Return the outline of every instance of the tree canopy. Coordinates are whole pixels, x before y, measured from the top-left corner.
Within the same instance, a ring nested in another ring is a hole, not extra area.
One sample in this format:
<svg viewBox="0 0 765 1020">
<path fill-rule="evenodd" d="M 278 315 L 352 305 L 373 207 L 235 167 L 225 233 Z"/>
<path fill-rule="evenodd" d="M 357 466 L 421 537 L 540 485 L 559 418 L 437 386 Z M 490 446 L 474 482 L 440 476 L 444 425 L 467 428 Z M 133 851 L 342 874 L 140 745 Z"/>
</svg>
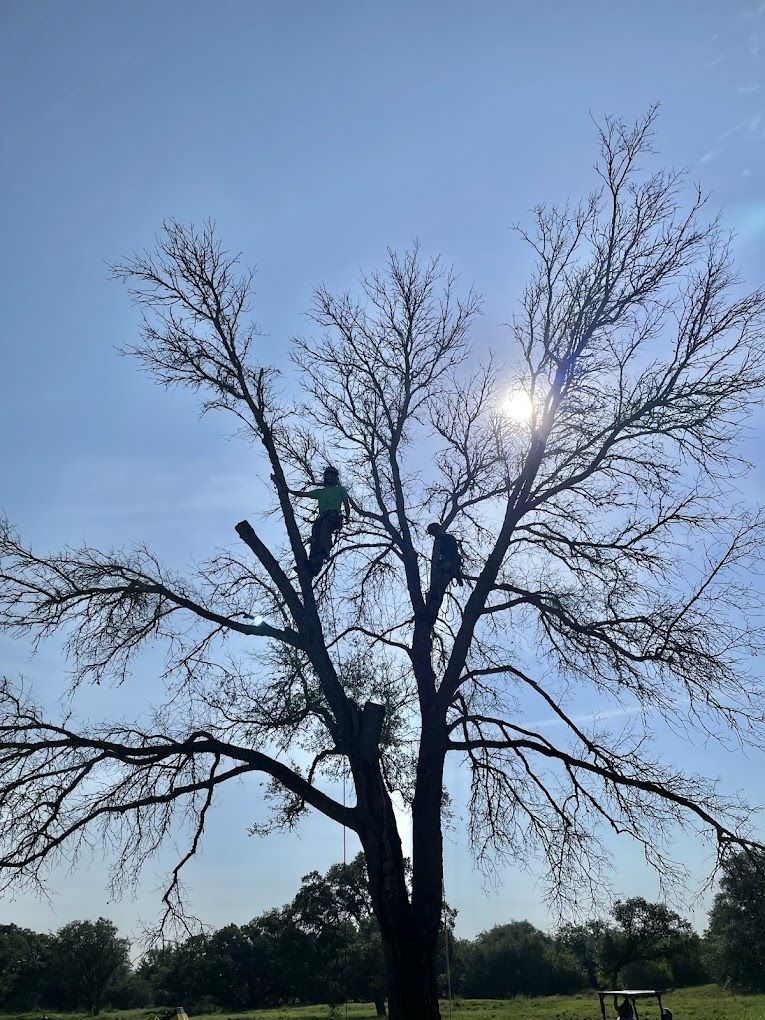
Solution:
<svg viewBox="0 0 765 1020">
<path fill-rule="evenodd" d="M 438 1017 L 436 954 L 442 913 L 444 761 L 455 755 L 470 773 L 469 836 L 478 860 L 537 858 L 551 899 L 561 904 L 601 885 L 607 856 L 603 831 L 636 839 L 649 863 L 669 878 L 681 872 L 667 849 L 677 824 L 710 836 L 721 852 L 752 843 L 748 809 L 706 777 L 678 769 L 650 739 L 659 719 L 672 729 L 762 745 L 762 686 L 746 659 L 759 644 L 749 570 L 762 549 L 763 519 L 742 505 L 730 482 L 742 468 L 738 439 L 765 383 L 764 294 L 737 287 L 728 240 L 682 173 L 650 168 L 652 112 L 633 126 L 609 118 L 599 127 L 598 187 L 579 204 L 537 208 L 522 233 L 536 264 L 509 328 L 508 363 L 474 349 L 480 301 L 442 261 L 413 248 L 362 277 L 358 295 L 318 287 L 311 310 L 313 332 L 292 342 L 293 372 L 275 368 L 251 318 L 252 277 L 222 245 L 213 228 L 168 221 L 155 247 L 114 267 L 143 311 L 141 337 L 130 351 L 159 383 L 197 392 L 204 412 L 224 412 L 258 459 L 265 524 L 237 523 L 241 544 L 182 574 L 168 570 L 148 548 L 105 551 L 84 547 L 40 556 L 6 522 L 0 532 L 0 627 L 39 639 L 63 630 L 75 682 L 128 682 L 135 655 L 150 640 L 166 648 L 165 701 L 150 718 L 93 724 L 41 711 L 31 692 L 7 680 L 0 691 L 0 871 L 6 880 L 40 881 L 49 859 L 85 846 L 94 831 L 120 844 L 116 882 L 130 881 L 185 814 L 191 837 L 165 893 L 166 916 L 179 912 L 179 870 L 198 849 L 217 788 L 236 777 L 267 776 L 275 825 L 293 826 L 309 807 L 355 831 L 364 849 L 373 911 L 381 930 L 393 1017 Z M 310 514 L 294 493 L 312 485 L 324 464 L 335 463 L 352 498 L 353 520 L 340 536 L 328 568 L 315 584 L 303 545 Z M 467 584 L 436 583 L 427 524 L 435 520 L 462 540 Z M 575 696 L 584 689 L 630 713 L 624 728 L 577 717 Z M 395 790 L 412 805 L 412 871 L 408 881 L 391 795 Z M 512 388 L 525 393 L 529 411 L 522 422 L 502 410 Z M 341 775 L 350 780 L 351 803 L 338 795 Z"/>
<path fill-rule="evenodd" d="M 582 988 L 585 982 L 583 973 L 574 956 L 552 938 L 546 935 L 527 921 L 517 921 L 495 927 L 480 934 L 474 942 L 460 947 L 461 967 L 464 971 L 460 985 L 462 993 L 469 997 L 506 998 L 518 995 L 565 994 Z"/>
<path fill-rule="evenodd" d="M 689 922 L 662 903 L 651 903 L 640 897 L 632 897 L 623 901 L 617 901 L 612 908 L 612 915 L 616 924 L 605 926 L 602 932 L 599 954 L 601 968 L 611 988 L 617 988 L 622 979 L 626 980 L 625 971 L 636 964 L 664 960 L 678 954 L 678 950 L 686 947 L 694 933 Z"/>
<path fill-rule="evenodd" d="M 74 921 L 61 928 L 51 944 L 50 974 L 55 986 L 52 994 L 64 1005 L 84 1007 L 90 1014 L 98 1014 L 103 1006 L 105 993 L 127 974 L 129 967 L 129 941 L 119 937 L 115 924 L 102 917 L 94 921 Z"/>
<path fill-rule="evenodd" d="M 765 991 L 765 854 L 739 853 L 727 860 L 723 866 L 720 889 L 715 898 L 706 935 L 713 972 L 720 983 L 750 991 Z"/>
</svg>

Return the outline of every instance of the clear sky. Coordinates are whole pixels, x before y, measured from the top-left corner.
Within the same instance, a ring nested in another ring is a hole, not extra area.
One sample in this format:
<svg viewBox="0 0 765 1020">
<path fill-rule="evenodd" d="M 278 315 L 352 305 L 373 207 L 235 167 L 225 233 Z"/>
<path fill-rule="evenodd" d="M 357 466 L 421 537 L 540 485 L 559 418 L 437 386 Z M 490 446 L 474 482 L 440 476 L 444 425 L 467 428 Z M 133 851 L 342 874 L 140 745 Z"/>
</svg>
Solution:
<svg viewBox="0 0 765 1020">
<path fill-rule="evenodd" d="M 258 505 L 256 466 L 245 448 L 226 440 L 226 422 L 211 418 L 199 423 L 191 396 L 159 391 L 114 349 L 136 337 L 137 317 L 120 285 L 109 280 L 106 263 L 151 243 L 164 218 L 215 219 L 224 242 L 258 267 L 256 316 L 278 363 L 290 336 L 308 330 L 304 315 L 314 286 L 349 287 L 359 271 L 418 237 L 425 252 L 441 252 L 486 298 L 480 340 L 501 348 L 529 260 L 511 229 L 537 202 L 575 198 L 593 186 L 594 132 L 589 113 L 633 118 L 662 102 L 656 142 L 668 165 L 689 165 L 737 233 L 735 249 L 742 278 L 753 287 L 761 283 L 765 238 L 764 4 L 754 0 L 547 0 L 368 2 L 271 0 L 60 2 L 5 0 L 0 6 L 0 203 L 1 366 L 0 371 L 1 507 L 39 549 L 82 542 L 115 546 L 143 540 L 177 567 L 231 540 L 231 526 Z M 294 896 L 300 875 L 342 858 L 342 833 L 330 823 L 313 817 L 296 836 L 256 841 L 245 833 L 256 812 L 253 789 L 241 787 L 221 797 L 203 854 L 186 875 L 198 915 L 212 924 L 241 921 Z M 53 901 L 0 902 L 0 919 L 48 931 L 76 918 L 108 915 L 128 934 L 159 910 L 159 873 L 150 869 L 135 901 L 107 904 L 102 869 L 53 875 Z M 533 881 L 508 869 L 495 890 L 483 891 L 456 823 L 447 848 L 447 898 L 459 909 L 458 932 L 466 936 L 513 917 L 551 924 Z M 1 640 L 0 671 L 27 674 L 51 700 L 64 683 L 60 659 L 51 645 L 30 661 L 23 645 Z M 123 714 L 153 698 L 157 685 L 148 671 L 127 688 L 87 692 L 84 711 Z M 761 800 L 764 758 L 726 757 L 705 749 L 705 766 Z M 658 887 L 631 850 L 618 848 L 617 892 L 657 897 Z M 703 928 L 708 898 L 687 904 L 688 915 Z M 699 749 L 677 747 L 672 754 L 692 765 Z M 701 856 L 687 847 L 695 871 L 703 872 Z"/>
</svg>

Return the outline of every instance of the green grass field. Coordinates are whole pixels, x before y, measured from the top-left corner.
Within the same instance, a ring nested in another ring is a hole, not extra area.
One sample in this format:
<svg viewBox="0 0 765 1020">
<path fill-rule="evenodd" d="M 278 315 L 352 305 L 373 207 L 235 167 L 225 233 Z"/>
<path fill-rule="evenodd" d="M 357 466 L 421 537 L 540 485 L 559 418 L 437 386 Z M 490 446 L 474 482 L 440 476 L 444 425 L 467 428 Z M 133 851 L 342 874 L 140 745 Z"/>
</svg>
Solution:
<svg viewBox="0 0 765 1020">
<path fill-rule="evenodd" d="M 569 997 L 558 996 L 532 999 L 518 998 L 506 1001 L 488 1000 L 459 1000 L 454 1002 L 452 1009 L 453 1020 L 600 1020 L 597 996 L 583 994 Z M 663 1001 L 673 1012 L 675 1020 L 765 1020 L 765 995 L 730 995 L 715 985 L 667 993 Z M 328 1006 L 306 1006 L 302 1007 L 284 1007 L 231 1015 L 231 1020 L 344 1020 L 346 1013 L 344 1005 L 332 1011 Z M 102 1020 L 153 1020 L 153 1012 L 148 1010 L 102 1012 Z M 346 1009 L 349 1020 L 376 1020 L 374 1007 L 351 1002 Z M 644 1004 L 640 1010 L 640 1020 L 659 1020 L 656 1002 Z M 40 1020 L 40 1013 L 0 1015 L 0 1020 Z M 87 1020 L 87 1014 L 49 1014 L 50 1020 Z M 192 1020 L 228 1020 L 229 1013 L 193 1015 Z M 442 1002 L 442 1020 L 449 1018 L 449 1004 Z M 606 1014 L 611 1020 L 612 1011 Z"/>
</svg>

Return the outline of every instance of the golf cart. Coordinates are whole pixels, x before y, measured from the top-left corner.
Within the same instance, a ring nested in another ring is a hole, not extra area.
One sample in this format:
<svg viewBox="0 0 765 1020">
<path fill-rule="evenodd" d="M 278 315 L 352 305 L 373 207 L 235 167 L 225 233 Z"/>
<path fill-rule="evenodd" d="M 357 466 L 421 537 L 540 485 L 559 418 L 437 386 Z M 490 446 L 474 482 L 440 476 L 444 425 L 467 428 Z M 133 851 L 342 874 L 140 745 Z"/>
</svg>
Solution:
<svg viewBox="0 0 765 1020">
<path fill-rule="evenodd" d="M 658 1014 L 654 1011 L 644 1010 L 644 1017 L 658 1017 L 658 1020 L 673 1020 L 671 1011 L 667 1008 L 662 1006 L 662 992 L 655 990 L 604 990 L 598 992 L 602 1020 L 607 1020 L 605 1001 L 608 996 L 613 996 L 613 1006 L 617 1020 L 641 1020 L 636 1000 L 643 999 L 656 999 L 658 1004 Z M 618 997 L 622 999 L 621 1003 L 617 1002 Z"/>
</svg>

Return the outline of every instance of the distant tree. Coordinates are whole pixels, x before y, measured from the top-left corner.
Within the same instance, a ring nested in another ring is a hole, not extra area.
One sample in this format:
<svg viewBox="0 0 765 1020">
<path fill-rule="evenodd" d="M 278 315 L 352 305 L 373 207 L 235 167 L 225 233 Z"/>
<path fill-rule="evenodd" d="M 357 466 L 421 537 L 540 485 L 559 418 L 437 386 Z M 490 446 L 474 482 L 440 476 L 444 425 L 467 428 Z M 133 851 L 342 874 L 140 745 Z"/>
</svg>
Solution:
<svg viewBox="0 0 765 1020">
<path fill-rule="evenodd" d="M 480 934 L 469 947 L 462 943 L 461 951 L 462 976 L 458 990 L 467 997 L 506 998 L 518 995 L 540 995 L 569 993 L 585 986 L 584 974 L 573 954 L 557 945 L 555 940 L 525 920 L 498 926 Z"/>
<path fill-rule="evenodd" d="M 169 986 L 170 982 L 169 978 L 175 947 L 169 944 L 158 947 L 151 947 L 142 956 L 136 968 L 137 975 L 151 987 L 151 1004 L 156 1005 L 169 1005 L 173 998 Z M 182 999 L 174 1005 L 187 1003 Z"/>
<path fill-rule="evenodd" d="M 205 996 L 209 996 L 217 1006 L 232 1011 L 240 1011 L 261 1004 L 251 1000 L 252 973 L 256 965 L 254 958 L 258 951 L 247 925 L 241 926 L 229 924 L 216 931 L 205 941 L 204 952 Z M 283 965 L 289 965 L 286 960 Z"/>
<path fill-rule="evenodd" d="M 605 927 L 600 945 L 600 967 L 612 987 L 616 988 L 624 972 L 630 967 L 637 973 L 636 965 L 648 963 L 662 963 L 662 971 L 671 979 L 671 973 L 666 962 L 692 939 L 693 933 L 690 923 L 664 904 L 648 902 L 643 897 L 633 897 L 623 901 L 617 901 L 612 908 L 612 915 L 616 923 Z"/>
<path fill-rule="evenodd" d="M 27 933 L 22 929 L 12 924 L 0 926 L 0 1006 L 6 1006 L 14 997 L 17 992 L 20 978 L 24 968 L 24 962 L 29 950 Z"/>
<path fill-rule="evenodd" d="M 321 965 L 317 970 L 324 984 L 325 1001 L 341 1001 L 347 997 L 374 1001 L 378 1015 L 385 1015 L 384 955 L 378 927 L 375 922 L 364 854 L 360 853 L 349 863 L 332 865 L 324 875 L 314 871 L 303 877 L 300 889 L 290 906 L 296 922 L 312 937 Z"/>
<path fill-rule="evenodd" d="M 292 909 L 289 905 L 270 910 L 244 925 L 228 925 L 211 934 L 204 944 L 204 958 L 200 968 L 205 975 L 203 997 L 218 1006 L 232 1011 L 295 1002 L 337 1001 L 333 977 L 335 962 L 332 958 L 322 959 L 320 942 L 315 936 L 304 931 L 296 923 Z"/>
<path fill-rule="evenodd" d="M 600 984 L 598 972 L 601 945 L 606 927 L 606 923 L 602 920 L 595 919 L 579 924 L 569 923 L 561 926 L 556 935 L 556 940 L 559 945 L 573 955 L 586 974 L 588 986 L 595 989 Z"/>
<path fill-rule="evenodd" d="M 442 998 L 446 998 L 451 990 L 452 994 L 457 986 L 452 971 L 455 966 L 457 953 L 455 930 L 458 911 L 444 902 L 441 927 L 436 958 L 439 993 Z"/>
<path fill-rule="evenodd" d="M 226 982 L 231 976 L 224 950 L 225 934 L 219 940 L 214 941 L 215 936 L 205 931 L 190 936 L 174 945 L 169 945 L 149 953 L 138 971 L 150 980 L 157 994 L 157 1003 L 171 1006 L 183 1005 L 192 1013 L 206 1012 L 219 1006 L 231 1006 L 232 1000 L 240 1006 L 236 981 L 232 990 Z"/>
<path fill-rule="evenodd" d="M 173 946 L 150 950 L 142 960 L 137 972 L 153 986 L 158 1004 L 186 1004 L 196 1012 L 212 1006 L 233 1011 L 292 1002 L 338 1002 L 344 996 L 370 998 L 382 993 L 382 1012 L 384 1008 L 383 964 L 379 934 L 373 921 L 362 854 L 349 865 L 333 865 L 324 876 L 316 871 L 304 876 L 299 892 L 290 904 L 268 911 L 244 925 L 227 925 L 213 933 L 192 936 Z"/>
<path fill-rule="evenodd" d="M 55 973 L 57 987 L 65 1005 L 71 1007 L 85 1007 L 91 1015 L 99 1014 L 107 994 L 129 971 L 129 941 L 120 937 L 113 922 L 101 917 L 97 921 L 75 921 L 66 925 L 58 931 L 51 945 L 51 970 Z"/>
<path fill-rule="evenodd" d="M 247 935 L 253 947 L 248 978 L 248 984 L 252 1000 L 267 1005 L 277 1005 L 296 1001 L 310 992 L 313 978 L 314 956 L 311 938 L 295 924 L 292 910 L 288 905 L 278 909 L 272 909 L 257 917 L 246 925 Z"/>
<path fill-rule="evenodd" d="M 673 940 L 667 959 L 672 975 L 672 984 L 677 987 L 696 986 L 711 983 L 714 979 L 709 966 L 707 948 L 705 942 L 697 933 L 692 931 L 685 936 L 681 936 Z"/>
<path fill-rule="evenodd" d="M 373 1001 L 377 1016 L 384 1016 L 386 1012 L 386 996 L 387 992 L 383 949 L 378 925 L 374 917 L 370 915 L 360 923 L 349 946 L 347 961 L 346 991 L 349 999 L 360 1001 Z"/>
<path fill-rule="evenodd" d="M 350 863 L 338 863 L 331 866 L 324 874 L 314 871 L 302 877 L 300 888 L 291 905 L 296 918 L 309 930 L 322 931 L 328 928 L 340 928 L 345 920 L 350 919 L 356 926 L 373 914 L 364 854 L 360 852 Z"/>
<path fill-rule="evenodd" d="M 50 940 L 47 936 L 11 924 L 0 926 L 0 1010 L 35 1010 L 44 1004 L 44 1000 Z"/>
<path fill-rule="evenodd" d="M 728 860 L 723 867 L 719 891 L 715 897 L 710 914 L 706 937 L 711 967 L 717 981 L 722 984 L 749 991 L 765 991 L 765 854 L 740 853 Z"/>
<path fill-rule="evenodd" d="M 152 984 L 145 976 L 135 971 L 131 971 L 124 974 L 122 978 L 116 981 L 109 993 L 110 1004 L 115 1010 L 132 1010 L 157 1005 Z"/>
<path fill-rule="evenodd" d="M 739 436 L 765 386 L 765 294 L 738 289 L 727 238 L 703 212 L 704 198 L 676 172 L 650 167 L 652 112 L 633 126 L 608 118 L 599 130 L 598 188 L 579 204 L 537 208 L 525 238 L 535 265 L 503 348 L 510 366 L 473 355 L 472 338 L 480 303 L 437 258 L 390 253 L 385 268 L 363 277 L 357 297 L 320 287 L 314 295 L 312 335 L 293 342 L 294 379 L 281 379 L 249 316 L 253 274 L 240 271 L 209 225 L 197 229 L 169 221 L 156 247 L 115 268 L 144 311 L 135 356 L 160 384 L 194 390 L 205 411 L 221 410 L 260 456 L 259 508 L 274 522 L 268 542 L 244 519 L 235 528 L 246 552 L 226 551 L 182 577 L 142 546 L 126 552 L 85 548 L 38 556 L 9 525 L 0 526 L 0 628 L 37 637 L 63 632 L 77 683 L 126 680 L 145 642 L 160 640 L 169 654 L 150 727 L 135 721 L 92 724 L 36 707 L 29 691 L 9 682 L 0 688 L 0 869 L 7 880 L 34 881 L 56 853 L 76 851 L 95 831 L 121 843 L 117 877 L 128 882 L 165 837 L 178 833 L 177 811 L 190 822 L 190 839 L 165 892 L 167 913 L 179 910 L 179 869 L 198 849 L 217 788 L 229 780 L 266 778 L 276 825 L 293 825 L 310 808 L 355 832 L 364 850 L 373 908 L 381 931 L 392 1020 L 435 1020 L 439 1015 L 437 957 L 442 917 L 444 776 L 448 757 L 470 772 L 469 839 L 477 858 L 537 855 L 557 903 L 597 887 L 606 856 L 600 828 L 637 839 L 651 865 L 672 877 L 665 841 L 678 823 L 703 828 L 723 853 L 748 843 L 748 809 L 721 795 L 715 782 L 678 769 L 668 760 L 672 745 L 651 749 L 657 717 L 676 730 L 762 742 L 761 679 L 746 668 L 743 651 L 760 645 L 746 569 L 762 549 L 763 521 L 745 509 L 730 476 L 741 468 Z M 353 519 L 340 536 L 327 571 L 316 580 L 305 550 L 310 515 L 301 496 L 331 458 L 353 495 Z M 433 563 L 432 521 L 461 538 L 469 577 L 459 588 Z M 635 709 L 622 729 L 581 721 L 571 697 L 579 691 Z M 392 792 L 401 791 L 413 810 L 411 883 L 407 876 Z M 525 420 L 504 412 L 512 384 L 524 402 Z M 536 724 L 541 712 L 557 719 L 556 728 Z M 264 649 L 260 660 L 241 651 L 254 643 Z"/>
</svg>

